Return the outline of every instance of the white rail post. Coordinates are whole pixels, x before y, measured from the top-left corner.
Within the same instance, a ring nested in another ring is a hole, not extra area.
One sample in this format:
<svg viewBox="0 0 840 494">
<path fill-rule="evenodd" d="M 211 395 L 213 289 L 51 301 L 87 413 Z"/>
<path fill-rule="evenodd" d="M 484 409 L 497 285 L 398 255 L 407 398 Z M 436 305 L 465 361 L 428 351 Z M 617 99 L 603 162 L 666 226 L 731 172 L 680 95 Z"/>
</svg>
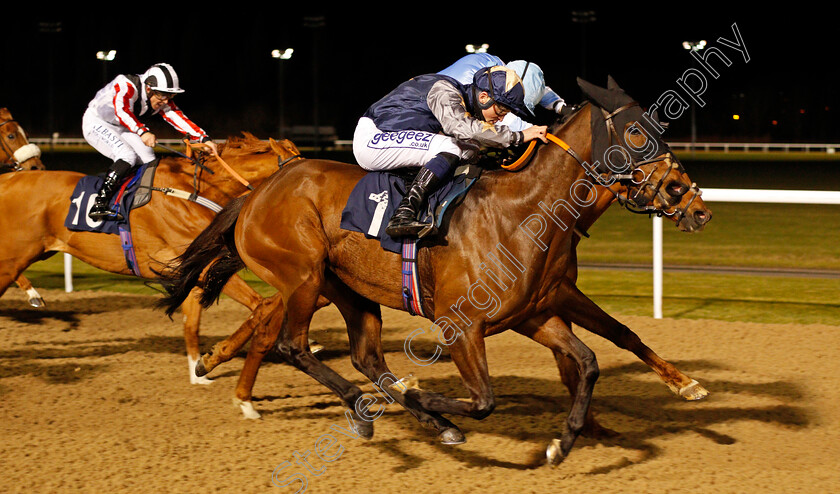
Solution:
<svg viewBox="0 0 840 494">
<path fill-rule="evenodd" d="M 653 311 L 655 319 L 662 319 L 663 275 L 663 243 L 662 234 L 663 224 L 662 217 L 658 216 L 653 216 Z"/>
<path fill-rule="evenodd" d="M 779 190 L 757 189 L 725 189 L 714 188 L 710 189 L 703 189 L 703 201 L 794 204 L 819 204 L 840 205 L 840 191 L 812 190 Z M 663 289 L 662 285 L 663 269 L 662 217 L 653 217 L 653 292 L 654 318 L 662 319 L 662 303 Z"/>
<path fill-rule="evenodd" d="M 65 292 L 69 293 L 73 291 L 72 268 L 72 257 L 69 253 L 64 253 L 64 268 L 65 288 Z"/>
</svg>

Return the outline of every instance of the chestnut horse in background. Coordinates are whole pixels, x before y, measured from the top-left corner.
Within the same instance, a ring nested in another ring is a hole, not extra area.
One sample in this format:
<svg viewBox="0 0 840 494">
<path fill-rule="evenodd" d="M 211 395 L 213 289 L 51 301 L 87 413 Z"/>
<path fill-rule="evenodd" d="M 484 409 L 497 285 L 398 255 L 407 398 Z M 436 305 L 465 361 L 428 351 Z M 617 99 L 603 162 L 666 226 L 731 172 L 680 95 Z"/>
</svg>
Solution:
<svg viewBox="0 0 840 494">
<path fill-rule="evenodd" d="M 37 145 L 29 143 L 25 132 L 13 118 L 8 108 L 0 108 L 0 173 L 25 170 L 41 170 L 46 169 L 40 158 L 41 152 Z M 44 307 L 46 303 L 28 279 L 21 275 L 16 281 L 19 287 L 27 293 L 29 304 L 37 308 Z"/>
<path fill-rule="evenodd" d="M 367 172 L 355 165 L 322 160 L 304 160 L 285 167 L 248 196 L 232 201 L 173 263 L 160 280 L 170 294 L 161 304 L 170 315 L 198 286 L 204 289 L 202 305 L 212 304 L 228 277 L 245 267 L 279 291 L 263 301 L 236 334 L 254 334 L 236 390 L 236 399 L 249 404 L 257 372 L 265 354 L 275 346 L 282 358 L 334 391 L 348 409 L 346 416 L 361 437 L 373 437 L 371 407 L 377 400 L 315 358 L 307 345 L 309 324 L 322 296 L 334 303 L 346 320 L 353 366 L 374 383 L 387 402 L 397 401 L 426 426 L 435 430 L 443 444 L 463 443 L 463 433 L 441 414 L 462 415 L 482 419 L 496 407 L 484 350 L 484 338 L 511 328 L 550 349 L 555 355 L 564 382 L 574 397 L 561 438 L 552 440 L 545 452 L 550 464 L 560 464 L 581 432 L 610 432 L 595 423 L 588 408 L 599 371 L 594 353 L 570 331 L 574 323 L 631 351 L 653 368 L 668 386 L 686 399 L 702 399 L 708 391 L 645 346 L 634 332 L 605 313 L 576 287 L 577 268 L 575 228 L 587 229 L 616 199 L 631 207 L 670 216 L 683 231 L 700 231 L 711 216 L 697 189 L 645 117 L 640 107 L 611 80 L 606 89 L 578 80 L 589 102 L 565 123 L 556 123 L 549 128 L 554 144 L 541 145 L 523 171 L 487 170 L 451 214 L 445 233 L 423 243 L 418 255 L 423 312 L 456 366 L 471 397 L 466 402 L 421 389 L 396 390 L 396 378 L 385 363 L 381 340 L 381 305 L 403 310 L 401 255 L 383 250 L 378 241 L 340 227 L 341 213 L 354 186 Z M 631 163 L 625 174 L 594 167 L 611 150 L 625 153 Z M 410 347 L 421 328 L 407 337 L 404 347 L 411 360 L 423 366 L 435 362 L 441 348 L 430 358 L 417 357 Z"/>
<path fill-rule="evenodd" d="M 131 211 L 130 221 L 139 276 L 145 279 L 156 279 L 155 269 L 178 255 L 210 222 L 220 208 L 234 198 L 246 193 L 276 171 L 286 162 L 300 156 L 298 149 L 288 140 L 264 142 L 247 133 L 244 138 L 230 138 L 220 148 L 221 158 L 208 157 L 201 166 L 186 157 L 162 157 L 157 167 L 153 185 L 152 200 L 147 204 Z M 0 296 L 21 273 L 34 262 L 48 258 L 57 252 L 64 252 L 99 269 L 120 274 L 134 274 L 127 264 L 119 235 L 92 232 L 70 231 L 64 224 L 74 187 L 84 174 L 68 171 L 30 171 L 0 175 L 0 232 Z M 184 330 L 191 382 L 204 384 L 212 381 L 197 378 L 193 369 L 199 354 L 198 340 L 201 305 L 191 296 L 181 307 L 185 317 Z M 238 276 L 233 276 L 223 290 L 228 295 L 253 311 L 262 298 Z M 235 179 L 221 163 L 227 164 L 239 180 Z M 187 200 L 193 192 L 198 195 L 198 201 Z M 213 204 L 218 205 L 215 210 L 205 204 Z"/>
</svg>

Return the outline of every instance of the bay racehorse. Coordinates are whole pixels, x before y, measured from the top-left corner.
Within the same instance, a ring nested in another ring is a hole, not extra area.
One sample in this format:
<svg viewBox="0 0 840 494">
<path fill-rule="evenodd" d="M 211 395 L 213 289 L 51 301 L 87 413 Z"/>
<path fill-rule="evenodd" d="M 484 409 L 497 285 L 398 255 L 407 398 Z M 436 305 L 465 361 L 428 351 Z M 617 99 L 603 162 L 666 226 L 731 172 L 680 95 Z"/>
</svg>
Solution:
<svg viewBox="0 0 840 494">
<path fill-rule="evenodd" d="M 120 235 L 82 231 L 71 231 L 64 225 L 72 192 L 83 174 L 69 171 L 33 171 L 0 175 L 0 232 L 0 296 L 27 267 L 58 252 L 64 252 L 92 266 L 114 273 L 133 275 L 146 279 L 156 279 L 155 269 L 176 256 L 207 226 L 218 210 L 230 200 L 245 193 L 275 172 L 286 162 L 298 158 L 300 153 L 291 141 L 262 141 L 247 133 L 241 138 L 230 138 L 221 147 L 222 155 L 205 159 L 203 164 L 187 157 L 161 157 L 154 176 L 152 199 L 147 204 L 131 211 L 130 221 L 136 264 L 136 273 L 127 263 Z M 184 331 L 191 383 L 207 383 L 211 381 L 196 377 L 193 367 L 199 355 L 199 329 L 201 306 L 191 297 L 181 308 L 184 314 Z M 238 276 L 233 276 L 223 290 L 227 295 L 253 310 L 262 298 Z"/>
<path fill-rule="evenodd" d="M 376 397 L 361 390 L 314 357 L 307 345 L 309 324 L 321 295 L 335 304 L 346 320 L 353 366 L 373 382 L 386 403 L 398 402 L 426 426 L 436 431 L 442 443 L 457 444 L 465 440 L 461 431 L 441 414 L 461 415 L 482 419 L 496 407 L 484 350 L 484 338 L 511 328 L 554 351 L 562 378 L 574 398 L 561 438 L 551 441 L 546 452 L 550 464 L 560 464 L 581 432 L 608 433 L 593 418 L 588 407 L 599 371 L 594 353 L 575 336 L 570 327 L 574 323 L 631 351 L 653 368 L 671 389 L 687 399 L 700 399 L 708 392 L 644 345 L 634 332 L 605 313 L 576 288 L 578 232 L 585 230 L 616 200 L 634 210 L 667 215 L 684 231 L 699 231 L 711 217 L 697 189 L 658 134 L 658 123 L 610 79 L 607 89 L 578 81 L 589 102 L 567 121 L 550 126 L 553 144 L 541 145 L 522 171 L 486 170 L 450 217 L 448 225 L 436 239 L 426 240 L 418 255 L 422 313 L 434 323 L 411 333 L 405 340 L 406 355 L 419 366 L 431 364 L 446 346 L 471 397 L 466 402 L 421 389 L 396 390 L 396 379 L 385 363 L 381 342 L 381 305 L 403 310 L 401 255 L 383 250 L 377 240 L 339 227 L 342 210 L 354 185 L 367 173 L 356 165 L 320 160 L 302 160 L 285 167 L 247 197 L 233 200 L 172 264 L 160 280 L 170 295 L 160 303 L 170 315 L 198 286 L 204 289 L 202 305 L 212 304 L 228 277 L 245 267 L 279 291 L 264 300 L 230 339 L 234 347 L 241 344 L 235 335 L 254 335 L 236 388 L 236 399 L 249 404 L 257 372 L 265 354 L 275 345 L 282 358 L 334 391 L 348 409 L 346 417 L 361 437 L 372 437 L 374 421 L 384 410 Z M 421 333 L 430 333 L 440 342 L 432 356 L 417 356 L 411 342 Z M 212 355 L 201 360 L 207 368 L 217 364 Z M 217 344 L 213 352 L 230 350 Z"/>
<path fill-rule="evenodd" d="M 29 142 L 25 132 L 18 122 L 14 120 L 10 111 L 6 108 L 0 108 L 0 173 L 25 170 L 42 170 L 46 168 L 41 160 L 41 152 L 38 146 Z M 21 275 L 16 281 L 19 287 L 27 293 L 29 303 L 34 307 L 44 307 L 45 303 L 43 299 L 28 279 Z"/>
</svg>

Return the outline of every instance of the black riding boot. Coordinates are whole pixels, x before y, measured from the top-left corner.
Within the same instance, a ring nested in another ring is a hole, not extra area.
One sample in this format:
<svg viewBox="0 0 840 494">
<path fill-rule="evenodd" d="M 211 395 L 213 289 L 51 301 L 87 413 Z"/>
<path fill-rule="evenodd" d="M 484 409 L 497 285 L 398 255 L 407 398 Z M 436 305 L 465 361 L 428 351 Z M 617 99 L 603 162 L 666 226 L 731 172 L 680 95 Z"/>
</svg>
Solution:
<svg viewBox="0 0 840 494">
<path fill-rule="evenodd" d="M 118 161 L 113 164 L 106 175 L 96 198 L 93 206 L 88 214 L 91 219 L 98 221 L 106 218 L 119 221 L 125 219 L 119 212 L 109 209 L 109 204 L 114 194 L 119 187 L 121 179 L 130 168 L 128 164 L 123 161 Z"/>
<path fill-rule="evenodd" d="M 385 230 L 388 235 L 395 238 L 409 236 L 416 237 L 423 229 L 431 228 L 426 234 L 434 232 L 434 222 L 431 225 L 418 221 L 417 217 L 430 193 L 437 189 L 441 180 L 431 171 L 423 166 L 414 179 L 398 207 L 392 216 Z"/>
</svg>

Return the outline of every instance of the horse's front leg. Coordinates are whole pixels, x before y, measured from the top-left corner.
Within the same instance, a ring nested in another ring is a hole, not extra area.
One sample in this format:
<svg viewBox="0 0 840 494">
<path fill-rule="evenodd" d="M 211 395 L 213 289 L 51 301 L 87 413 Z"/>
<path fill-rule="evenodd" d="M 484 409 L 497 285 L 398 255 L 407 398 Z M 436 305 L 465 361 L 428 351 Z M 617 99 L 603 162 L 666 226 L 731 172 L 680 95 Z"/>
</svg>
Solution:
<svg viewBox="0 0 840 494">
<path fill-rule="evenodd" d="M 21 274 L 15 281 L 18 286 L 24 291 L 26 292 L 28 298 L 28 302 L 32 307 L 39 308 L 44 308 L 46 304 L 43 298 L 28 279 Z"/>
<path fill-rule="evenodd" d="M 546 450 L 547 461 L 552 465 L 559 465 L 568 454 L 577 438 L 589 423 L 594 423 L 594 418 L 591 417 L 589 407 L 595 383 L 599 375 L 599 370 L 595 354 L 583 342 L 578 339 L 567 325 L 559 317 L 550 317 L 529 320 L 513 329 L 548 348 L 558 355 L 562 355 L 564 364 L 574 362 L 574 368 L 561 368 L 561 374 L 573 397 L 573 402 L 560 439 L 553 439 Z"/>
<path fill-rule="evenodd" d="M 617 321 L 599 307 L 578 289 L 574 282 L 566 278 L 561 287 L 561 292 L 555 303 L 555 310 L 564 319 L 580 326 L 611 341 L 620 348 L 629 350 L 649 366 L 675 394 L 687 400 L 698 400 L 708 396 L 708 391 L 697 382 L 679 371 L 675 366 L 661 358 L 641 341 L 639 337 L 625 325 Z"/>
</svg>

